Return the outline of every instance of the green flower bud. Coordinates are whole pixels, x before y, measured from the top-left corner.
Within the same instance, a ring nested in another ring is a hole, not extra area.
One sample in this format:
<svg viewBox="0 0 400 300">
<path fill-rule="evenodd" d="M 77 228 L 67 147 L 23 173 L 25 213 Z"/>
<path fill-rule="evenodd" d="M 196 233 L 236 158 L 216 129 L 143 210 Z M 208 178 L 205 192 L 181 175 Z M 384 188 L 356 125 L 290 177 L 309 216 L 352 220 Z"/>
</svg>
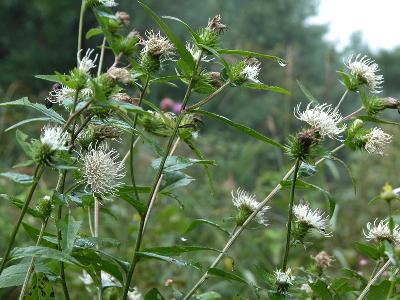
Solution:
<svg viewBox="0 0 400 300">
<path fill-rule="evenodd" d="M 39 213 L 40 214 L 42 219 L 45 220 L 49 218 L 52 212 L 54 205 L 53 200 L 48 196 L 44 196 L 39 202 L 36 208 Z"/>
</svg>

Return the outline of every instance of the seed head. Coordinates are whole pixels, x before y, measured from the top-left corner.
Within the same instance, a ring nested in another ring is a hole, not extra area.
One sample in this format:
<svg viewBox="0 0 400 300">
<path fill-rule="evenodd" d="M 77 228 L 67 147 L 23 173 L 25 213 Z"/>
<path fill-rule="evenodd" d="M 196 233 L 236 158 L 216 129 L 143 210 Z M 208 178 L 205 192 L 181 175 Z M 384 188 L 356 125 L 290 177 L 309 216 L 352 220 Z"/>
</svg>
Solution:
<svg viewBox="0 0 400 300">
<path fill-rule="evenodd" d="M 124 84 L 129 84 L 133 80 L 131 75 L 129 71 L 124 68 L 112 67 L 109 69 L 108 69 L 107 73 L 110 78 L 118 82 L 120 82 Z"/>
<path fill-rule="evenodd" d="M 227 30 L 227 26 L 221 23 L 221 15 L 219 14 L 208 20 L 207 30 L 208 29 L 217 33 L 220 34 Z"/>
<path fill-rule="evenodd" d="M 330 266 L 331 264 L 335 259 L 326 252 L 324 251 L 320 251 L 316 256 L 312 257 L 315 261 L 317 266 L 322 269 L 324 269 Z"/>
<path fill-rule="evenodd" d="M 344 64 L 350 71 L 351 75 L 355 76 L 360 84 L 365 84 L 369 89 L 373 93 L 381 93 L 381 85 L 383 82 L 383 76 L 376 73 L 380 71 L 378 64 L 372 59 L 368 58 L 364 55 L 359 54 L 353 59 L 353 55 L 349 57 L 348 62 Z"/>
</svg>

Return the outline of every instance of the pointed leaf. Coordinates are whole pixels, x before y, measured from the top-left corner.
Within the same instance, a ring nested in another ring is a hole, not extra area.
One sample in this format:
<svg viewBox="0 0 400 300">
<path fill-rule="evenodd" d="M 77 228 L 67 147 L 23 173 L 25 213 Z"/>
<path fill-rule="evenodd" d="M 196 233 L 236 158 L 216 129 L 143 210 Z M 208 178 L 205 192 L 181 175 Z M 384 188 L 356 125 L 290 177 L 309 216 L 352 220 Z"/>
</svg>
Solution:
<svg viewBox="0 0 400 300">
<path fill-rule="evenodd" d="M 245 279 L 234 273 L 225 271 L 221 269 L 215 268 L 210 268 L 207 273 L 210 275 L 218 277 L 225 279 L 229 281 L 235 281 L 243 283 L 247 285 L 249 285 L 249 284 Z"/>
<path fill-rule="evenodd" d="M 204 219 L 196 219 L 192 221 L 192 222 L 186 230 L 185 233 L 186 234 L 193 230 L 199 226 L 203 224 L 209 225 L 227 234 L 227 235 L 231 234 L 227 230 L 223 228 L 219 225 L 218 224 L 208 220 Z"/>
<path fill-rule="evenodd" d="M 288 95 L 292 94 L 287 90 L 283 88 L 276 86 L 272 86 L 261 83 L 248 83 L 243 86 L 252 89 L 262 90 L 285 94 Z"/>
<path fill-rule="evenodd" d="M 0 173 L 0 176 L 7 178 L 17 183 L 24 184 L 31 184 L 33 181 L 33 176 L 32 176 L 25 174 L 13 172 L 3 172 L 5 173 Z"/>
</svg>

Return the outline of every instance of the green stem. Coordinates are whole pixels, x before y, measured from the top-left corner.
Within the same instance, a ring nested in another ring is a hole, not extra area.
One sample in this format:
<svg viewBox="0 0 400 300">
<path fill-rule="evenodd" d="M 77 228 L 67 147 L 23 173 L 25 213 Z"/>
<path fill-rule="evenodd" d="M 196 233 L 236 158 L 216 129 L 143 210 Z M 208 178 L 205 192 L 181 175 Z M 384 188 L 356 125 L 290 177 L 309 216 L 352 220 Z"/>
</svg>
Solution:
<svg viewBox="0 0 400 300">
<path fill-rule="evenodd" d="M 188 103 L 195 80 L 196 74 L 201 61 L 202 53 L 201 52 L 197 61 L 190 80 L 183 100 L 182 107 L 175 124 L 173 132 L 168 142 L 166 149 L 162 158 L 156 175 L 152 185 L 150 193 L 148 198 L 146 211 L 141 217 L 141 224 L 138 232 L 135 246 L 135 250 L 133 255 L 132 262 L 130 268 L 128 272 L 127 278 L 124 286 L 122 299 L 126 300 L 132 278 L 136 265 L 138 258 L 137 253 L 140 248 L 142 240 L 144 225 L 144 223 L 150 213 L 149 206 L 156 192 L 159 180 L 162 175 L 165 164 L 170 152 L 173 145 L 179 129 L 180 124 L 185 114 L 184 111 Z"/>
<path fill-rule="evenodd" d="M 193 105 L 187 108 L 187 111 L 189 111 L 197 109 L 206 104 L 210 101 L 217 95 L 225 89 L 230 83 L 229 79 L 228 81 L 223 84 L 222 86 L 207 97 L 205 99 L 201 100 Z"/>
<path fill-rule="evenodd" d="M 15 225 L 11 235 L 10 240 L 6 248 L 0 267 L 0 275 L 4 269 L 7 262 L 13 245 L 15 241 L 16 236 L 18 232 L 23 219 L 28 209 L 33 196 L 35 190 L 37 186 L 45 168 L 42 164 L 38 164 L 36 168 L 34 173 L 33 182 L 31 186 L 27 197 L 26 198 L 16 225 Z"/>
<path fill-rule="evenodd" d="M 97 74 L 98 78 L 101 74 L 104 59 L 105 47 L 106 39 L 104 36 L 103 41 L 101 47 L 101 51 L 100 56 L 98 68 Z"/>
<path fill-rule="evenodd" d="M 342 96 L 334 110 L 335 111 L 337 111 L 338 110 L 345 99 L 345 98 L 349 91 L 347 88 L 346 90 Z"/>
<path fill-rule="evenodd" d="M 32 273 L 34 269 L 34 265 L 36 260 L 36 258 L 34 255 L 31 259 L 31 261 L 26 274 L 22 288 L 20 293 L 19 300 L 21 300 L 24 298 L 29 281 Z M 38 238 L 36 244 L 36 246 L 39 246 L 42 240 L 45 229 L 47 225 L 48 221 L 49 218 L 46 218 L 42 223 L 42 224 Z"/>
<path fill-rule="evenodd" d="M 78 63 L 81 57 L 81 56 L 80 52 L 82 48 L 82 42 L 83 24 L 83 20 L 86 7 L 85 4 L 85 2 L 87 1 L 83 0 L 82 1 L 80 12 L 79 22 L 78 37 L 77 47 Z"/>
<path fill-rule="evenodd" d="M 287 228 L 286 243 L 283 261 L 282 266 L 282 271 L 285 272 L 287 267 L 287 262 L 290 248 L 291 232 L 291 228 L 293 216 L 293 209 L 294 201 L 295 189 L 298 171 L 301 163 L 301 159 L 300 161 L 299 157 L 296 161 L 293 176 L 290 195 L 290 200 L 288 214 Z"/>
<path fill-rule="evenodd" d="M 357 300 L 361 300 L 365 298 L 369 291 L 371 286 L 376 283 L 379 278 L 386 270 L 391 264 L 390 258 L 379 270 L 375 275 L 368 283 L 367 285 L 361 293 Z"/>
</svg>

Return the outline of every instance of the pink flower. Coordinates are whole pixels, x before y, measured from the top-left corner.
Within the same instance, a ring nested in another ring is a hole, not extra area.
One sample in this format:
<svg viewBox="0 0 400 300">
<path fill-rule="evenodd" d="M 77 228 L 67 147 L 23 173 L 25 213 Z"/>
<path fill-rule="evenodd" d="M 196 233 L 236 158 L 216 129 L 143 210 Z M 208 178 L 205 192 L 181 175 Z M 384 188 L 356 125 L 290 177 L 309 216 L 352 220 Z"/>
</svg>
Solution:
<svg viewBox="0 0 400 300">
<path fill-rule="evenodd" d="M 173 101 L 171 98 L 166 97 L 164 98 L 163 98 L 160 104 L 160 106 L 161 110 L 165 110 L 164 111 L 173 109 L 175 105 L 174 99 Z"/>
<path fill-rule="evenodd" d="M 174 113 L 178 113 L 180 112 L 182 108 L 182 104 L 180 103 L 175 103 L 172 110 Z"/>
</svg>

